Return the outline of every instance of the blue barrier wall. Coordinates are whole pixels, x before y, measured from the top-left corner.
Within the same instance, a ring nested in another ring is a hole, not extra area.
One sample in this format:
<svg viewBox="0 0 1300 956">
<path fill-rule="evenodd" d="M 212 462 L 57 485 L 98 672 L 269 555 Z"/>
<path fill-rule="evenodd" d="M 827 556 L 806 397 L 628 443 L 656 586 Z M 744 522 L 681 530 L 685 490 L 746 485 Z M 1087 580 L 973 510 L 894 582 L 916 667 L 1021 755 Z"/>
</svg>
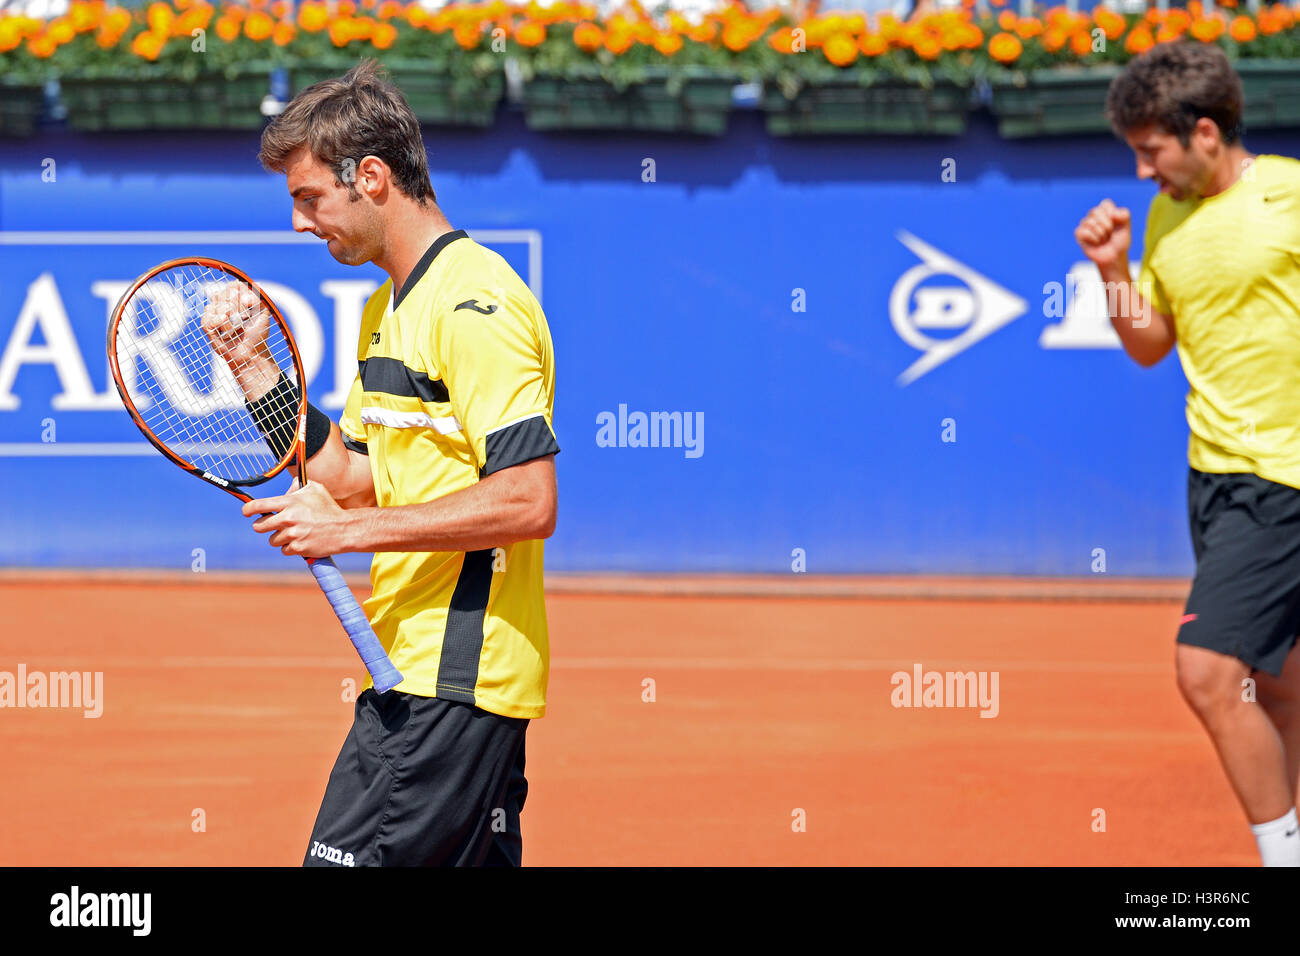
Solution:
<svg viewBox="0 0 1300 956">
<path fill-rule="evenodd" d="M 1134 179 L 1132 153 L 1110 137 L 1003 142 L 981 115 L 962 139 L 778 140 L 766 136 L 757 113 L 738 113 L 723 140 L 532 134 L 514 112 L 488 132 L 427 130 L 434 184 L 449 219 L 503 253 L 540 294 L 556 344 L 561 520 L 546 555 L 551 569 L 788 571 L 802 548 L 808 572 L 1090 573 L 1102 548 L 1109 574 L 1185 574 L 1192 566 L 1185 522 L 1185 385 L 1175 357 L 1141 370 L 1119 351 L 1071 233 L 1081 214 L 1105 195 L 1132 207 L 1140 227 L 1153 188 Z M 125 283 L 160 259 L 197 251 L 228 259 L 270 284 L 308 345 L 312 400 L 336 410 L 347 387 L 360 300 L 383 276 L 337 264 L 314 238 L 295 241 L 283 178 L 264 174 L 255 162 L 256 135 L 84 136 L 58 132 L 0 148 L 0 565 L 187 566 L 202 547 L 208 568 L 287 566 L 234 512 L 235 504 L 142 447 L 105 374 L 105 315 Z M 621 413 L 681 412 L 704 426 L 696 447 L 605 447 Z M 1300 153 L 1300 134 L 1254 133 L 1246 141 L 1257 152 Z"/>
</svg>

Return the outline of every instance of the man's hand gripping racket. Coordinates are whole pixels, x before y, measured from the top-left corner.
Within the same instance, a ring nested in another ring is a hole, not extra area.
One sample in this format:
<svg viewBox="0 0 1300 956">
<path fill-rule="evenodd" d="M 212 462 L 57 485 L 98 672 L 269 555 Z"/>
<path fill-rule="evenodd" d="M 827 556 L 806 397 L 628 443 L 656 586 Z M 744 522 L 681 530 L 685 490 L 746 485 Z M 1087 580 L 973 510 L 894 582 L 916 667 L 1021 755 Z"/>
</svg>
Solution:
<svg viewBox="0 0 1300 956">
<path fill-rule="evenodd" d="M 162 263 L 138 278 L 117 303 L 109 320 L 107 352 L 115 384 L 132 419 L 151 443 L 180 467 L 246 503 L 254 498 L 243 489 L 259 485 L 294 464 L 299 486 L 307 485 L 305 445 L 307 410 L 302 363 L 289 327 L 271 299 L 241 271 L 215 259 L 192 257 Z M 305 558 L 381 694 L 402 681 L 332 559 Z"/>
</svg>

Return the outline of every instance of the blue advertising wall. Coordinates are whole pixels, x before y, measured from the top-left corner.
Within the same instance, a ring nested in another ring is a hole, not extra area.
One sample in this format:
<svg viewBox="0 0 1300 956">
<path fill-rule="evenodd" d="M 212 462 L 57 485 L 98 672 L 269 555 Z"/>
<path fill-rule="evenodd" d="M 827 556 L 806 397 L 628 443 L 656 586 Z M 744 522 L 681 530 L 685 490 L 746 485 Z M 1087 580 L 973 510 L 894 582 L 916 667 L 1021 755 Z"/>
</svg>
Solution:
<svg viewBox="0 0 1300 956">
<path fill-rule="evenodd" d="M 1102 548 L 1108 574 L 1186 574 L 1192 566 L 1185 522 L 1185 385 L 1175 357 L 1143 371 L 1120 351 L 1071 231 L 1085 211 L 1106 195 L 1133 209 L 1139 234 L 1153 187 L 1135 180 L 1132 153 L 1108 136 L 1004 142 L 981 115 L 961 139 L 778 140 L 765 135 L 759 114 L 738 112 L 723 139 L 534 134 L 511 112 L 491 131 L 426 130 L 435 190 L 450 221 L 503 253 L 540 296 L 555 338 L 561 517 L 546 558 L 553 570 L 789 571 L 799 548 L 810 572 L 1091 574 Z M 203 547 L 208 569 L 290 566 L 235 513 L 235 502 L 181 472 L 143 445 L 107 380 L 103 345 L 107 312 L 126 283 L 157 261 L 195 252 L 229 260 L 267 283 L 307 345 L 311 399 L 336 414 L 351 378 L 359 304 L 383 275 L 335 263 L 317 240 L 292 234 L 285 182 L 256 165 L 256 135 L 83 136 L 56 130 L 28 142 L 0 144 L 0 565 L 187 567 Z M 704 426 L 691 447 L 619 447 L 619 422 L 638 412 L 678 412 Z M 1296 154 L 1300 136 L 1258 132 L 1246 140 L 1254 151 Z"/>
</svg>

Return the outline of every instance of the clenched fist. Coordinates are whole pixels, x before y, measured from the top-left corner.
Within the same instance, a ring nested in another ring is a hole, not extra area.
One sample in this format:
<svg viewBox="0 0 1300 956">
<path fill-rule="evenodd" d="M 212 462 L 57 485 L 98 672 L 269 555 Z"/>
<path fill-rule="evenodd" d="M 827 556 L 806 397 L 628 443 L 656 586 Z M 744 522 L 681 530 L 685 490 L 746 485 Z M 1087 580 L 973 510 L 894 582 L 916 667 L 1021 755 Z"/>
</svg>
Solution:
<svg viewBox="0 0 1300 956">
<path fill-rule="evenodd" d="M 1075 230 L 1075 237 L 1085 255 L 1104 271 L 1120 264 L 1127 266 L 1129 249 L 1131 242 L 1131 213 L 1127 208 L 1117 207 L 1110 199 L 1106 199 L 1088 212 Z"/>
<path fill-rule="evenodd" d="M 231 369 L 248 400 L 255 400 L 271 389 L 279 378 L 279 368 L 267 345 L 272 315 L 259 295 L 242 283 L 232 282 L 221 287 L 212 294 L 204 310 L 201 326 L 214 351 Z"/>
</svg>

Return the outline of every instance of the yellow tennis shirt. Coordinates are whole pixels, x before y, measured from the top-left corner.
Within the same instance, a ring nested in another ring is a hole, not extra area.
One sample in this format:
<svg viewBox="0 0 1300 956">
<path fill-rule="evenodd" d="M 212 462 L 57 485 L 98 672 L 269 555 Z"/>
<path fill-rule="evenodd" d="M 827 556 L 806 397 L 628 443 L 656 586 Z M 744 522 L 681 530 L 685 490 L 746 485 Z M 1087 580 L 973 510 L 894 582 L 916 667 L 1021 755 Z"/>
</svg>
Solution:
<svg viewBox="0 0 1300 956">
<path fill-rule="evenodd" d="M 1260 155 L 1232 186 L 1213 197 L 1176 201 L 1163 192 L 1153 199 L 1148 214 L 1140 279 L 1142 290 L 1157 310 L 1174 318 L 1179 356 L 1189 384 L 1185 414 L 1190 428 L 1188 459 L 1192 468 L 1209 473 L 1247 472 L 1300 489 L 1300 160 L 1274 155 Z"/>
<path fill-rule="evenodd" d="M 380 508 L 428 502 L 467 487 L 500 470 L 560 451 L 552 429 L 554 375 L 551 337 L 545 317 L 534 295 L 502 257 L 458 231 L 441 236 L 420 260 L 390 310 L 391 279 L 374 292 L 363 311 L 358 347 L 359 369 L 339 424 L 347 447 L 367 454 Z M 549 666 L 548 635 L 543 593 L 543 540 L 531 540 L 474 552 L 386 552 L 374 554 L 371 569 L 372 594 L 363 607 L 378 637 L 404 678 L 397 691 L 464 702 L 507 717 L 534 718 L 544 715 Z"/>
</svg>

